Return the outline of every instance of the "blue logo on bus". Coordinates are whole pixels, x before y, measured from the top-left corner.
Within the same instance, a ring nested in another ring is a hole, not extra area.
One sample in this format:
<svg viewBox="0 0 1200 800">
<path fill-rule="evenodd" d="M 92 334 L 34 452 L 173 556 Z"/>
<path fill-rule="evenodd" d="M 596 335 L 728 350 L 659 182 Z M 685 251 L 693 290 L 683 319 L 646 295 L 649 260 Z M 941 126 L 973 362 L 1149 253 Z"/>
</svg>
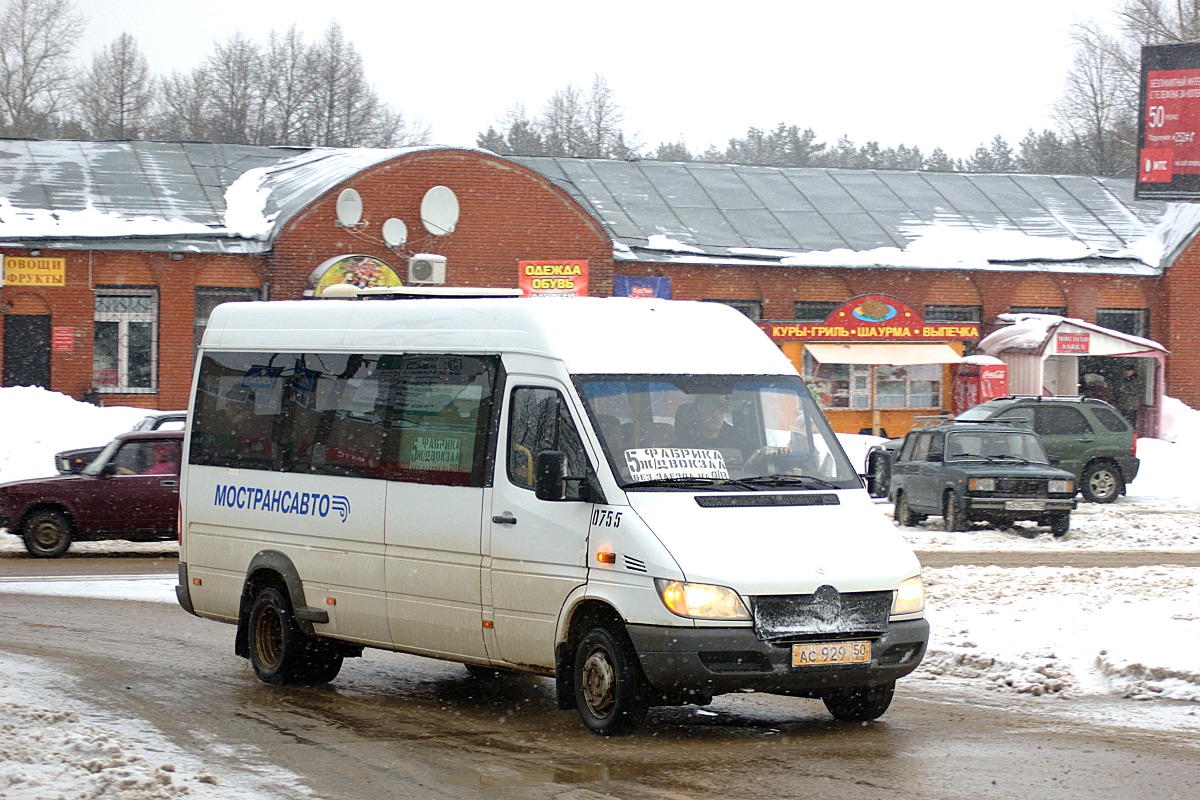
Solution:
<svg viewBox="0 0 1200 800">
<path fill-rule="evenodd" d="M 284 514 L 327 518 L 332 514 L 344 524 L 350 516 L 350 502 L 347 496 L 321 493 L 218 484 L 215 491 L 214 506 L 219 507 L 261 511 Z"/>
</svg>

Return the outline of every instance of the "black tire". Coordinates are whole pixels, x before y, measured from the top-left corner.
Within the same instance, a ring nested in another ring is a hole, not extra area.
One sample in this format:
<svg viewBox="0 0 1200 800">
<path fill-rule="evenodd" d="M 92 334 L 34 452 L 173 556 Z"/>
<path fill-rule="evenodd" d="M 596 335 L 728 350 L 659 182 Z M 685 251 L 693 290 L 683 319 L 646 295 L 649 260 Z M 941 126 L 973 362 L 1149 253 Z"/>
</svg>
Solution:
<svg viewBox="0 0 1200 800">
<path fill-rule="evenodd" d="M 894 696 L 895 681 L 883 685 L 871 687 L 837 689 L 823 696 L 823 702 L 832 716 L 841 721 L 852 722 L 863 722 L 877 719 L 886 712 Z"/>
<path fill-rule="evenodd" d="M 260 589 L 251 606 L 248 629 L 250 659 L 258 679 L 273 685 L 326 683 L 334 679 L 342 666 L 343 657 L 334 646 L 307 637 L 297 624 L 290 603 L 279 589 L 269 586 Z"/>
<path fill-rule="evenodd" d="M 926 515 L 913 512 L 905 495 L 901 494 L 897 500 L 894 511 L 894 517 L 898 524 L 904 527 L 912 527 L 918 525 L 926 519 Z"/>
<path fill-rule="evenodd" d="M 953 494 L 949 493 L 945 497 L 943 512 L 943 518 L 945 530 L 949 531 L 958 532 L 969 530 L 970 526 L 970 521 L 963 509 L 960 508 Z"/>
<path fill-rule="evenodd" d="M 580 639 L 575 652 L 573 683 L 577 709 L 584 723 L 592 732 L 607 736 L 628 734 L 637 728 L 645 718 L 649 707 L 648 686 L 636 655 L 624 631 L 614 624 L 593 627 Z"/>
<path fill-rule="evenodd" d="M 72 542 L 72 532 L 70 522 L 62 512 L 48 509 L 34 511 L 27 515 L 22 525 L 22 537 L 25 548 L 31 556 L 39 558 L 53 558 L 60 557 L 66 553 Z"/>
<path fill-rule="evenodd" d="M 1054 537 L 1061 537 L 1066 535 L 1069 530 L 1070 524 L 1070 517 L 1069 513 L 1063 513 L 1050 516 L 1046 521 Z"/>
<path fill-rule="evenodd" d="M 1110 462 L 1097 462 L 1088 465 L 1082 473 L 1080 484 L 1080 491 L 1086 500 L 1097 503 L 1112 503 L 1124 492 L 1124 481 L 1120 470 Z"/>
<path fill-rule="evenodd" d="M 891 460 L 884 454 L 877 453 L 870 456 L 868 461 L 870 480 L 870 496 L 874 498 L 886 497 L 890 491 L 891 468 Z"/>
</svg>

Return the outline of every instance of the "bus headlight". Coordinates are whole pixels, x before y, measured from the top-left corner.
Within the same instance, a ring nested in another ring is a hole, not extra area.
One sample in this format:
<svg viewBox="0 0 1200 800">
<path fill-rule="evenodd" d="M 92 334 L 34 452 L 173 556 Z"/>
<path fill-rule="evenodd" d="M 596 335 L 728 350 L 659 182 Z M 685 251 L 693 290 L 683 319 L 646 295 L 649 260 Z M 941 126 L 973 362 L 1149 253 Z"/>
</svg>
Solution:
<svg viewBox="0 0 1200 800">
<path fill-rule="evenodd" d="M 925 605 L 924 598 L 924 589 L 921 577 L 919 575 L 903 581 L 895 591 L 891 611 L 891 615 L 902 615 L 918 613 L 923 611 Z"/>
<path fill-rule="evenodd" d="M 668 610 L 681 617 L 700 619 L 735 619 L 742 620 L 751 619 L 737 592 L 727 587 L 662 579 L 655 579 L 655 585 L 662 601 Z"/>
</svg>

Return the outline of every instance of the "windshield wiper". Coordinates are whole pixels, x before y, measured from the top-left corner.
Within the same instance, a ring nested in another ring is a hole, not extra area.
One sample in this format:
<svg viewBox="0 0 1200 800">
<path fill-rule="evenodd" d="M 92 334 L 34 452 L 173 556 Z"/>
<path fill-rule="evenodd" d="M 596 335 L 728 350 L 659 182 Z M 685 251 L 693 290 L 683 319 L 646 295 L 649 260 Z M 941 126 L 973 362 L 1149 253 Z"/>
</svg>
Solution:
<svg viewBox="0 0 1200 800">
<path fill-rule="evenodd" d="M 820 478 L 804 475 L 770 475 L 745 478 L 740 482 L 757 487 L 764 487 L 801 486 L 807 488 L 825 488 L 832 489 L 845 488 Z"/>
<path fill-rule="evenodd" d="M 698 477 L 679 477 L 675 478 L 661 478 L 636 481 L 623 485 L 622 489 L 659 488 L 688 489 L 722 487 L 728 487 L 746 489 L 756 489 L 749 482 L 733 479 Z"/>
</svg>

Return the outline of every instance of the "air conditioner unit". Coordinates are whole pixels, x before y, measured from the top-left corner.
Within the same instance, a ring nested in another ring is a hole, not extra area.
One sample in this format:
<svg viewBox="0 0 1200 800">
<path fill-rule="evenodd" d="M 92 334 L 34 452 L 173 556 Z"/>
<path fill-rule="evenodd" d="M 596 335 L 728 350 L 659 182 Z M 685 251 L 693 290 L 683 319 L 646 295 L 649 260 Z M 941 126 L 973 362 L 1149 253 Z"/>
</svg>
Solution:
<svg viewBox="0 0 1200 800">
<path fill-rule="evenodd" d="M 441 255 L 419 253 L 409 258 L 407 274 L 407 284 L 415 284 L 440 285 L 445 283 L 446 257 Z"/>
</svg>

